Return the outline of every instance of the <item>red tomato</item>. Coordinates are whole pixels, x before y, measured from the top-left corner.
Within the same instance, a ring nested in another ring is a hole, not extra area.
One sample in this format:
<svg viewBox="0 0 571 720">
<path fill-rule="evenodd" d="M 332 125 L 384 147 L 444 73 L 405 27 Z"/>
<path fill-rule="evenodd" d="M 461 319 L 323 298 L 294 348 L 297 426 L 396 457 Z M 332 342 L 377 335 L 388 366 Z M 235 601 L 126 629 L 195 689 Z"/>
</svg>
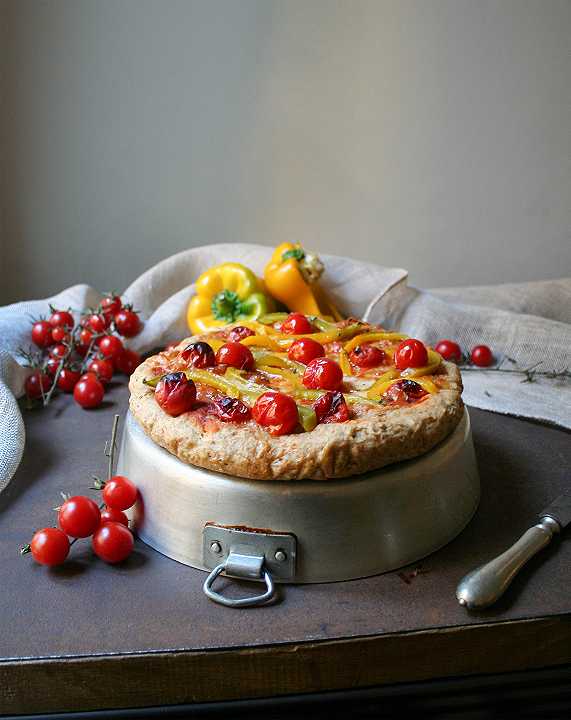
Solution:
<svg viewBox="0 0 571 720">
<path fill-rule="evenodd" d="M 56 373 L 59 367 L 61 361 L 57 358 L 52 357 L 48 357 L 45 366 L 46 372 L 53 377 Z"/>
<path fill-rule="evenodd" d="M 175 417 L 191 410 L 195 403 L 196 399 L 196 388 L 195 383 L 191 380 L 187 379 L 183 372 L 174 372 L 166 375 L 160 379 L 155 389 L 155 398 L 161 408 L 171 416 Z"/>
<path fill-rule="evenodd" d="M 91 342 L 93 338 L 93 333 L 88 329 L 85 328 L 80 331 L 78 339 L 75 344 L 75 350 L 80 356 L 85 357 L 89 349 Z"/>
<path fill-rule="evenodd" d="M 282 393 L 275 391 L 269 391 L 262 394 L 256 401 L 252 409 L 252 415 L 255 421 L 266 429 L 272 436 L 278 436 L 290 433 L 296 429 L 299 419 L 297 407 L 295 401 L 290 397 Z"/>
<path fill-rule="evenodd" d="M 104 387 L 94 374 L 90 373 L 85 373 L 79 380 L 75 386 L 73 393 L 76 402 L 85 409 L 91 409 L 99 406 L 103 400 L 104 392 Z"/>
<path fill-rule="evenodd" d="M 66 328 L 61 326 L 57 326 L 52 329 L 52 339 L 54 343 L 69 343 L 70 338 L 70 334 L 67 332 Z"/>
<path fill-rule="evenodd" d="M 471 351 L 471 360 L 474 365 L 481 367 L 487 367 L 493 364 L 494 360 L 493 355 L 491 350 L 488 346 L 484 345 L 479 345 L 474 347 Z"/>
<path fill-rule="evenodd" d="M 415 368 L 427 365 L 428 361 L 428 354 L 425 346 L 421 341 L 411 338 L 405 340 L 400 343 L 394 355 L 395 367 L 401 371 L 411 367 Z"/>
<path fill-rule="evenodd" d="M 379 366 L 385 362 L 386 356 L 384 351 L 369 344 L 362 344 L 364 345 L 359 345 L 350 352 L 350 361 L 359 368 L 370 368 Z"/>
<path fill-rule="evenodd" d="M 75 386 L 80 379 L 81 373 L 73 370 L 69 368 L 63 367 L 58 377 L 57 384 L 58 388 L 64 392 L 69 393 L 73 392 Z"/>
<path fill-rule="evenodd" d="M 309 388 L 316 389 L 337 390 L 341 387 L 343 380 L 343 374 L 339 365 L 334 361 L 328 358 L 323 357 L 312 360 L 307 366 L 303 376 L 303 384 Z"/>
<path fill-rule="evenodd" d="M 122 353 L 114 360 L 115 367 L 118 371 L 130 376 L 141 362 L 141 356 L 136 352 L 129 349 L 124 349 Z"/>
<path fill-rule="evenodd" d="M 427 393 L 418 382 L 408 379 L 402 379 L 390 386 L 384 394 L 383 397 L 394 402 L 405 402 L 410 403 L 418 400 L 427 395 Z"/>
<path fill-rule="evenodd" d="M 70 544 L 67 535 L 58 528 L 50 527 L 37 531 L 34 535 L 30 544 L 33 557 L 38 563 L 49 566 L 59 565 L 64 562 L 69 552 Z"/>
<path fill-rule="evenodd" d="M 101 301 L 101 309 L 103 314 L 109 317 L 113 317 L 122 307 L 122 302 L 120 297 L 113 295 L 107 296 Z"/>
<path fill-rule="evenodd" d="M 96 358 L 88 364 L 87 368 L 88 372 L 93 372 L 104 385 L 111 381 L 114 371 L 113 363 L 107 359 L 98 359 Z"/>
<path fill-rule="evenodd" d="M 118 510 L 111 508 L 105 507 L 101 512 L 101 525 L 107 522 L 118 522 L 128 528 L 128 519 L 126 514 L 120 510 Z"/>
<path fill-rule="evenodd" d="M 444 339 L 438 342 L 434 350 L 439 353 L 445 360 L 456 363 L 462 362 L 462 352 L 460 346 L 456 342 Z"/>
<path fill-rule="evenodd" d="M 90 315 L 88 319 L 89 327 L 94 333 L 99 334 L 103 333 L 109 326 L 111 322 L 111 318 L 102 313 L 100 314 L 94 314 Z"/>
<path fill-rule="evenodd" d="M 180 353 L 182 359 L 190 366 L 197 368 L 202 368 L 213 367 L 216 363 L 216 356 L 211 346 L 205 342 L 197 342 L 189 345 Z"/>
<path fill-rule="evenodd" d="M 102 499 L 108 507 L 117 510 L 125 510 L 133 506 L 137 498 L 137 487 L 128 478 L 120 475 L 117 475 L 112 477 L 106 482 L 102 492 Z"/>
<path fill-rule="evenodd" d="M 100 511 L 97 505 L 92 499 L 85 496 L 74 496 L 65 501 L 58 511 L 58 522 L 61 529 L 68 535 L 72 537 L 79 538 L 87 537 L 93 534 L 100 524 Z"/>
<path fill-rule="evenodd" d="M 43 373 L 39 370 L 35 370 L 26 380 L 25 385 L 25 391 L 28 398 L 32 399 L 36 399 L 40 398 L 48 392 L 52 383 L 51 377 L 47 374 Z"/>
<path fill-rule="evenodd" d="M 141 322 L 138 315 L 131 310 L 124 308 L 114 315 L 115 328 L 120 335 L 130 338 L 135 336 L 141 331 Z"/>
<path fill-rule="evenodd" d="M 317 417 L 318 423 L 339 423 L 347 421 L 350 417 L 349 409 L 342 393 L 340 392 L 328 392 L 323 395 L 312 405 Z"/>
<path fill-rule="evenodd" d="M 238 399 L 227 397 L 222 397 L 222 398 L 215 400 L 212 405 L 213 411 L 220 420 L 239 423 L 249 420 L 251 416 L 250 408 Z"/>
<path fill-rule="evenodd" d="M 284 322 L 281 324 L 280 331 L 286 334 L 306 334 L 315 332 L 315 328 L 311 324 L 305 315 L 298 313 L 290 313 Z"/>
<path fill-rule="evenodd" d="M 68 353 L 68 349 L 65 345 L 61 344 L 56 344 L 50 351 L 50 357 L 60 360 Z"/>
<path fill-rule="evenodd" d="M 109 358 L 114 361 L 120 356 L 124 349 L 123 345 L 120 339 L 112 335 L 105 335 L 100 339 L 98 347 L 101 353 L 105 358 Z"/>
<path fill-rule="evenodd" d="M 241 369 L 248 370 L 253 370 L 255 366 L 253 355 L 248 347 L 236 342 L 229 342 L 220 347 L 216 355 L 216 360 L 217 364 L 222 364 Z"/>
<path fill-rule="evenodd" d="M 52 325 L 47 321 L 41 320 L 33 323 L 31 333 L 32 340 L 37 347 L 44 348 L 48 347 L 53 343 L 52 336 Z"/>
<path fill-rule="evenodd" d="M 134 544 L 133 536 L 129 529 L 122 524 L 117 522 L 106 522 L 99 527 L 94 534 L 92 540 L 92 546 L 96 555 L 106 562 L 111 563 L 116 563 L 120 562 L 128 557 L 132 551 Z"/>
<path fill-rule="evenodd" d="M 254 331 L 244 326 L 236 326 L 229 332 L 228 339 L 233 342 L 238 342 L 248 337 L 255 335 Z"/>
<path fill-rule="evenodd" d="M 323 357 L 325 353 L 324 347 L 316 341 L 310 338 L 301 338 L 294 341 L 290 346 L 288 352 L 289 359 L 302 363 L 307 365 L 312 360 L 316 358 Z"/>
<path fill-rule="evenodd" d="M 68 311 L 63 311 L 55 310 L 49 318 L 49 322 L 52 327 L 61 327 L 69 329 L 73 328 L 74 322 L 73 315 Z"/>
</svg>

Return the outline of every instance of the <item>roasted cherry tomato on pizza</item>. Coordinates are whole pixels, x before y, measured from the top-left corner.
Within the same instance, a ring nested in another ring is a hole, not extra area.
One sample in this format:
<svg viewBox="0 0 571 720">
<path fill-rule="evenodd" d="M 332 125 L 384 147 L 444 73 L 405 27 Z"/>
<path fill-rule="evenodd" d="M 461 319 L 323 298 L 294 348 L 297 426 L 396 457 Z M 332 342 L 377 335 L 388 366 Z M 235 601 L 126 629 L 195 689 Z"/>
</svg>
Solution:
<svg viewBox="0 0 571 720">
<path fill-rule="evenodd" d="M 214 367 L 216 364 L 216 357 L 213 349 L 208 343 L 201 341 L 188 345 L 181 353 L 181 358 L 191 366 L 197 368 L 203 368 Z"/>
<path fill-rule="evenodd" d="M 360 368 L 370 368 L 377 367 L 385 363 L 386 359 L 386 355 L 383 350 L 370 344 L 365 343 L 359 345 L 350 352 L 349 358 L 352 364 Z"/>
<path fill-rule="evenodd" d="M 306 316 L 300 313 L 290 313 L 286 319 L 282 323 L 280 329 L 282 333 L 292 335 L 307 334 L 315 332 L 315 329 Z"/>
<path fill-rule="evenodd" d="M 254 358 L 250 349 L 238 342 L 228 342 L 220 347 L 216 355 L 216 360 L 217 364 L 224 365 L 244 370 L 253 370 L 255 366 Z"/>
<path fill-rule="evenodd" d="M 288 357 L 289 359 L 306 365 L 316 358 L 323 357 L 325 356 L 325 351 L 323 345 L 316 341 L 310 338 L 299 338 L 292 343 L 288 350 Z"/>
<path fill-rule="evenodd" d="M 288 434 L 295 430 L 299 421 L 297 406 L 294 400 L 289 396 L 277 391 L 267 391 L 260 396 L 256 401 L 252 409 L 252 415 L 255 421 L 267 430 L 271 435 L 278 436 Z"/>
<path fill-rule="evenodd" d="M 428 365 L 428 352 L 426 347 L 420 340 L 409 338 L 400 343 L 394 355 L 394 360 L 396 368 L 402 371 L 409 368 L 416 368 Z"/>
<path fill-rule="evenodd" d="M 303 384 L 308 388 L 314 389 L 337 390 L 340 388 L 343 382 L 343 373 L 340 366 L 333 359 L 325 358 L 317 358 L 311 361 L 307 366 L 303 376 Z"/>
<path fill-rule="evenodd" d="M 183 372 L 174 372 L 166 375 L 160 379 L 155 389 L 155 397 L 158 403 L 165 412 L 174 417 L 178 416 L 192 409 L 196 401 L 196 387 L 194 382 L 186 377 Z"/>
</svg>

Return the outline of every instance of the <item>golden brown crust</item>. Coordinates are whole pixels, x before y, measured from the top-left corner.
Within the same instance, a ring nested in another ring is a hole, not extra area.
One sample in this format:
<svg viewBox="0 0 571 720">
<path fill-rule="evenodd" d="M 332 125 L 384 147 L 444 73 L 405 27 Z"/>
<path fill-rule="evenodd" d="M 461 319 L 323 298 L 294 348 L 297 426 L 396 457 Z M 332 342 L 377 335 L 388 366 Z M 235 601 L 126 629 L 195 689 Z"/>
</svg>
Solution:
<svg viewBox="0 0 571 720">
<path fill-rule="evenodd" d="M 401 407 L 387 406 L 369 407 L 356 417 L 344 423 L 319 424 L 313 431 L 273 437 L 251 420 L 243 424 L 224 423 L 205 417 L 204 411 L 192 411 L 178 417 L 168 416 L 155 401 L 153 389 L 143 383 L 144 378 L 156 374 L 156 355 L 142 363 L 132 375 L 129 383 L 131 412 L 149 437 L 186 463 L 240 477 L 264 480 L 323 480 L 353 476 L 426 453 L 451 433 L 462 417 L 463 405 L 461 398 L 462 384 L 459 370 L 454 364 L 443 362 L 440 371 L 446 381 L 438 393 L 429 395 L 419 403 Z"/>
</svg>

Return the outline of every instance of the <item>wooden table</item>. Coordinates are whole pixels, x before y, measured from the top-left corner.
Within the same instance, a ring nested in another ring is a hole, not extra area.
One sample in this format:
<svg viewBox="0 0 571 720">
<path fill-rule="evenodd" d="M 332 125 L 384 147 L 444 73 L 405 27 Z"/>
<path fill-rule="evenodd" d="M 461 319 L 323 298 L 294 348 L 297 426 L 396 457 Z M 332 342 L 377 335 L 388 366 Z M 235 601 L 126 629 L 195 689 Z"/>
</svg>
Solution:
<svg viewBox="0 0 571 720">
<path fill-rule="evenodd" d="M 472 409 L 471 414 L 482 483 L 482 501 L 475 518 L 456 540 L 415 567 L 367 579 L 342 583 L 282 587 L 280 601 L 262 608 L 234 610 L 211 603 L 201 592 L 205 574 L 163 557 L 140 542 L 127 562 L 115 568 L 93 558 L 88 541 L 77 542 L 66 565 L 49 570 L 18 554 L 18 547 L 28 541 L 35 529 L 55 524 L 53 509 L 60 501 L 60 492 L 86 493 L 93 474 L 105 474 L 103 450 L 114 412 L 125 412 L 128 396 L 124 385 L 115 385 L 101 410 L 85 412 L 63 395 L 45 410 L 24 411 L 27 433 L 25 457 L 10 487 L 0 496 L 0 713 L 39 713 L 197 703 L 373 687 L 482 674 L 492 674 L 568 665 L 571 661 L 571 601 L 569 595 L 571 543 L 566 535 L 534 559 L 515 581 L 509 592 L 492 610 L 470 614 L 455 602 L 455 585 L 466 572 L 509 546 L 571 481 L 571 434 L 558 429 Z"/>
</svg>

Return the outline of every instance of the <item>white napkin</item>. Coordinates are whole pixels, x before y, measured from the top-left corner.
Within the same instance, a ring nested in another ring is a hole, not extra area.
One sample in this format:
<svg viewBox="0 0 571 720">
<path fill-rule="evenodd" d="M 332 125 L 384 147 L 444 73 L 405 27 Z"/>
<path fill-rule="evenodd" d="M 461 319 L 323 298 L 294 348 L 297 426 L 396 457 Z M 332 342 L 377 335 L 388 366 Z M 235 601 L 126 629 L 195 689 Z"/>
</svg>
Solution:
<svg viewBox="0 0 571 720">
<path fill-rule="evenodd" d="M 345 258 L 324 255 L 326 270 L 322 282 L 342 312 L 396 328 L 431 343 L 443 338 L 454 339 L 466 348 L 479 343 L 489 344 L 498 357 L 510 356 L 523 369 L 541 361 L 538 369 L 559 371 L 571 367 L 571 279 L 541 283 L 485 288 L 450 289 L 426 292 L 407 287 L 407 271 L 382 267 Z M 146 352 L 188 335 L 185 317 L 186 306 L 194 291 L 193 280 L 208 267 L 227 260 L 242 262 L 261 275 L 271 253 L 271 248 L 248 244 L 220 244 L 191 249 L 166 259 L 147 271 L 125 290 L 123 297 L 141 312 L 145 324 L 142 332 L 125 345 L 140 352 Z M 15 397 L 21 396 L 28 372 L 14 361 L 17 349 L 30 346 L 30 316 L 49 315 L 49 304 L 62 309 L 72 308 L 77 311 L 98 305 L 102 295 L 87 285 L 76 285 L 49 299 L 23 302 L 0 308 L 0 491 L 6 486 L 18 466 L 24 448 L 24 427 Z M 532 383 L 521 383 L 521 376 L 487 372 L 466 372 L 464 398 L 467 403 L 480 408 L 547 421 L 571 428 L 571 383 L 538 378 Z"/>
</svg>

